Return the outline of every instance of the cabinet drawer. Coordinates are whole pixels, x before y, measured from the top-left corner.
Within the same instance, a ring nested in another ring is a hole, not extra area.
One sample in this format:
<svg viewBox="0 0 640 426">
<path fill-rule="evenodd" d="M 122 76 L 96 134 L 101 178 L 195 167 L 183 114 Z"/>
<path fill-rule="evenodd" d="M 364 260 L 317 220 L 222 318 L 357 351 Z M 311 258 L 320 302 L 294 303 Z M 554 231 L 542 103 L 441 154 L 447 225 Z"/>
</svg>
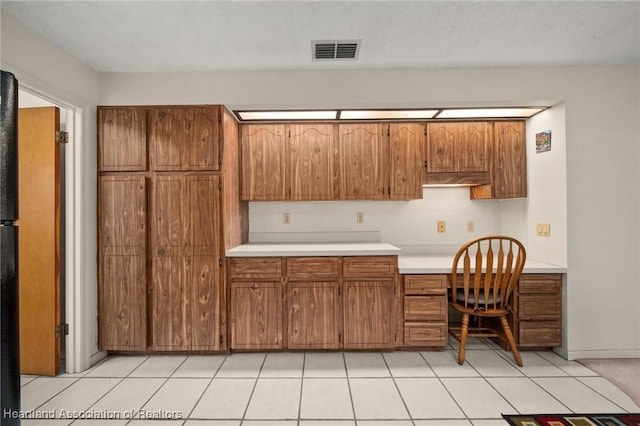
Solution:
<svg viewBox="0 0 640 426">
<path fill-rule="evenodd" d="M 446 296 L 404 296 L 404 321 L 415 320 L 423 321 L 426 320 L 430 320 L 445 321 L 448 307 Z"/>
<path fill-rule="evenodd" d="M 518 341 L 518 346 L 543 347 L 562 346 L 562 332 L 561 323 L 558 321 L 547 321 L 541 322 L 534 321 L 530 322 L 519 322 Z"/>
<path fill-rule="evenodd" d="M 543 320 L 547 319 L 551 320 L 560 319 L 562 310 L 560 295 L 548 294 L 530 294 L 526 295 L 518 295 L 518 320 Z"/>
<path fill-rule="evenodd" d="M 230 278 L 267 279 L 280 279 L 282 276 L 282 262 L 281 258 L 276 258 L 263 257 L 259 258 L 232 258 L 230 261 Z"/>
<path fill-rule="evenodd" d="M 404 323 L 404 346 L 445 346 L 448 340 L 447 327 L 446 323 Z"/>
<path fill-rule="evenodd" d="M 404 293 L 407 295 L 414 295 L 439 293 L 445 293 L 447 286 L 447 275 L 404 275 Z"/>
<path fill-rule="evenodd" d="M 525 275 L 521 276 L 518 286 L 518 292 L 523 294 L 532 293 L 561 293 L 561 288 L 562 282 L 560 274 L 542 274 L 540 275 Z"/>
<path fill-rule="evenodd" d="M 345 257 L 343 260 L 343 277 L 391 277 L 395 276 L 397 269 L 397 256 L 368 256 L 366 257 Z"/>
<path fill-rule="evenodd" d="M 333 278 L 337 278 L 340 274 L 338 258 L 332 257 L 315 257 L 311 258 L 287 258 L 287 277 L 290 278 L 316 279 Z"/>
</svg>

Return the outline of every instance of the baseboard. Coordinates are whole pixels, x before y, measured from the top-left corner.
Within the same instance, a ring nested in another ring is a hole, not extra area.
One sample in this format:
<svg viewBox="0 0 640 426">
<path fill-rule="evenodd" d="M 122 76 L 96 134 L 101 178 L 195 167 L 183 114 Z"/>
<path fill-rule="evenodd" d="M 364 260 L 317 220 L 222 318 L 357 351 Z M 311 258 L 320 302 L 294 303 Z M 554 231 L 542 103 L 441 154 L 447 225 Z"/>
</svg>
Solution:
<svg viewBox="0 0 640 426">
<path fill-rule="evenodd" d="M 573 351 L 568 351 L 566 359 L 571 360 L 597 358 L 603 359 L 604 358 L 640 358 L 640 349 L 629 349 L 627 350 L 595 350 Z M 558 352 L 559 355 L 563 356 L 562 353 Z"/>
<path fill-rule="evenodd" d="M 93 354 L 92 354 L 90 358 L 90 363 L 92 367 L 94 365 L 103 359 L 107 357 L 108 353 L 107 351 L 99 351 Z"/>
</svg>

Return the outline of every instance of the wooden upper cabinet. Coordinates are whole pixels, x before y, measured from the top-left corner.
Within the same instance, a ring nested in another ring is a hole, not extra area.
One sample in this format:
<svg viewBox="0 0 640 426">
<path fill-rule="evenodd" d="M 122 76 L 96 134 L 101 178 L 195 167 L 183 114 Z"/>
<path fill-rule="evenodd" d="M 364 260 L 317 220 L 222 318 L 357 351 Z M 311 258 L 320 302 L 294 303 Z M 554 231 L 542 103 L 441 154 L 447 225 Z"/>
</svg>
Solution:
<svg viewBox="0 0 640 426">
<path fill-rule="evenodd" d="M 471 199 L 494 199 L 523 198 L 527 196 L 526 155 L 526 134 L 524 121 L 500 121 L 493 123 L 493 143 L 491 147 L 492 165 L 490 171 L 490 184 L 471 187 Z"/>
<path fill-rule="evenodd" d="M 426 160 L 428 173 L 450 173 L 485 172 L 489 170 L 488 152 L 489 130 L 489 122 L 448 122 L 444 123 L 427 123 Z"/>
<path fill-rule="evenodd" d="M 391 154 L 390 177 L 390 199 L 404 200 L 411 199 L 422 199 L 423 158 L 424 158 L 423 150 L 425 135 L 425 125 L 420 123 L 391 123 L 389 127 L 390 149 Z"/>
<path fill-rule="evenodd" d="M 285 159 L 286 145 L 284 124 L 263 125 L 259 124 L 248 124 L 242 126 L 241 144 L 242 166 L 242 200 L 284 200 L 286 196 L 285 189 Z"/>
<path fill-rule="evenodd" d="M 289 199 L 294 200 L 332 200 L 338 198 L 337 171 L 338 164 L 335 128 L 334 124 L 292 124 L 287 126 L 288 140 L 286 156 Z"/>
<path fill-rule="evenodd" d="M 220 201 L 219 176 L 205 174 L 162 173 L 153 177 L 151 224 L 151 254 L 152 274 L 150 287 L 151 331 L 152 348 L 156 350 L 219 350 L 220 326 L 220 216 Z"/>
<path fill-rule="evenodd" d="M 161 171 L 195 170 L 208 171 L 218 170 L 220 165 L 220 153 L 219 108 L 214 106 L 206 107 L 174 107 L 154 109 L 150 112 L 151 134 L 151 141 L 150 145 L 152 170 Z"/>
<path fill-rule="evenodd" d="M 138 107 L 108 108 L 100 107 L 98 111 L 98 133 L 99 171 L 143 171 L 147 169 L 147 122 L 146 111 Z"/>
<path fill-rule="evenodd" d="M 103 176 L 99 178 L 99 261 L 98 265 L 99 273 L 99 347 L 103 350 L 146 350 L 146 327 L 147 309 L 146 296 L 147 274 L 146 260 L 147 240 L 147 191 L 146 178 L 140 175 L 132 176 Z"/>
<path fill-rule="evenodd" d="M 381 123 L 364 123 L 360 124 L 339 124 L 340 179 L 341 185 L 341 199 L 389 199 L 388 159 L 389 155 L 388 132 L 388 125 Z"/>
</svg>

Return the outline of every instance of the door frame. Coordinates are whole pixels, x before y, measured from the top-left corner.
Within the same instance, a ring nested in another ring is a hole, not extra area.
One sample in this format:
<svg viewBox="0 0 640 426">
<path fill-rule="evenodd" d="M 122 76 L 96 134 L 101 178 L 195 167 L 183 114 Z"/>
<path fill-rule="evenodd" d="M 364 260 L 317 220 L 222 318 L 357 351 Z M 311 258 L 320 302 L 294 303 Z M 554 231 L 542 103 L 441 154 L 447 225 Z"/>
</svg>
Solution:
<svg viewBox="0 0 640 426">
<path fill-rule="evenodd" d="M 96 190 L 97 168 L 95 142 L 95 118 L 95 107 L 70 96 L 71 100 L 55 97 L 19 81 L 19 89 L 53 104 L 66 112 L 66 129 L 70 139 L 65 149 L 64 188 L 65 196 L 64 203 L 65 213 L 64 234 L 65 301 L 65 319 L 69 327 L 69 335 L 65 337 L 66 373 L 77 373 L 85 370 L 106 356 L 106 352 L 97 349 L 97 295 Z"/>
</svg>

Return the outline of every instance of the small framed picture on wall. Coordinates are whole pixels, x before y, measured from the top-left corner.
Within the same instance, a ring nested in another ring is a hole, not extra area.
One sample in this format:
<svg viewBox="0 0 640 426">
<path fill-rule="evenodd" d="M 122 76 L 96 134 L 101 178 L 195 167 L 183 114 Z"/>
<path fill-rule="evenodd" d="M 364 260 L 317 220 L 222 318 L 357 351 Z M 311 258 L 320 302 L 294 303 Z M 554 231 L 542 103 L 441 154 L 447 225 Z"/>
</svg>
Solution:
<svg viewBox="0 0 640 426">
<path fill-rule="evenodd" d="M 535 138 L 536 142 L 536 152 L 537 154 L 550 151 L 551 149 L 551 130 L 548 130 L 537 133 Z"/>
</svg>

